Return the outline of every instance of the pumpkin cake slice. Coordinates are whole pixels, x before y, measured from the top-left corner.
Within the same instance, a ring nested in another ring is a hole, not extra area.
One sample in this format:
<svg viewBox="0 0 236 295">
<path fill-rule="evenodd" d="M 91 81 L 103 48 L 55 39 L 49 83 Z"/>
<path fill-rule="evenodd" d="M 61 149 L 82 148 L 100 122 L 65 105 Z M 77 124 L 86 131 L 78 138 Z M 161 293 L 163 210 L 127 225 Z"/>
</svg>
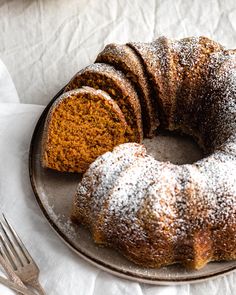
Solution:
<svg viewBox="0 0 236 295">
<path fill-rule="evenodd" d="M 141 113 L 141 109 L 138 97 L 136 92 L 132 84 L 121 71 L 116 70 L 115 68 L 107 64 L 100 63 L 96 63 L 88 66 L 84 69 L 78 72 L 72 79 L 65 88 L 65 92 L 66 91 L 82 87 L 83 86 L 88 86 L 92 87 L 96 89 L 100 89 L 106 92 L 110 95 L 113 100 L 115 100 L 123 113 L 128 126 L 126 130 L 126 135 L 129 139 L 130 142 L 141 142 L 143 138 L 142 123 Z"/>
<path fill-rule="evenodd" d="M 173 62 L 169 44 L 171 42 L 165 37 L 161 37 L 156 40 L 152 42 L 148 43 L 136 42 L 131 42 L 127 44 L 136 51 L 142 60 L 145 69 L 151 85 L 153 89 L 153 93 L 154 95 L 153 100 L 157 103 L 159 110 L 159 118 L 161 123 L 164 127 L 168 127 L 172 104 L 172 100 L 173 96 L 172 93 L 173 89 L 172 84 L 172 78 L 173 78 L 171 70 L 174 68 L 172 66 Z"/>
<path fill-rule="evenodd" d="M 116 102 L 112 100 L 110 96 L 103 91 L 94 89 L 90 87 L 83 87 L 83 88 L 70 91 L 63 94 L 54 103 L 51 107 L 47 117 L 43 134 L 42 151 L 42 166 L 60 171 L 75 172 L 85 172 L 90 164 L 100 155 L 113 149 L 116 145 L 127 142 L 129 140 L 126 136 L 127 125 L 124 116 Z"/>
<path fill-rule="evenodd" d="M 142 112 L 142 116 L 144 132 L 144 136 L 150 138 L 155 135 L 155 131 L 159 125 L 159 121 L 157 117 L 157 113 L 155 103 L 152 98 L 152 90 L 149 84 L 147 76 L 145 72 L 144 66 L 141 59 L 138 55 L 132 48 L 127 45 L 124 45 L 112 43 L 107 45 L 101 53 L 97 57 L 95 62 L 105 63 L 113 66 L 117 69 L 123 72 L 126 76 L 132 83 L 137 92 L 141 106 Z"/>
</svg>

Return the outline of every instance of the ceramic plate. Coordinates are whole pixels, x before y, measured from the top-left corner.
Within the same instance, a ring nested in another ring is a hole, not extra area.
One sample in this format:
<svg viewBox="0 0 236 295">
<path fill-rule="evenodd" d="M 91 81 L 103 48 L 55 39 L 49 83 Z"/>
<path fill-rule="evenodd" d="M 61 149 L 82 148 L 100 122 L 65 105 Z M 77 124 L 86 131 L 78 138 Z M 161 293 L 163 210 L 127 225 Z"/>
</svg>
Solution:
<svg viewBox="0 0 236 295">
<path fill-rule="evenodd" d="M 213 278 L 230 272 L 236 270 L 236 261 L 211 263 L 199 271 L 188 271 L 179 265 L 175 265 L 158 269 L 149 269 L 138 266 L 129 261 L 113 249 L 105 248 L 101 248 L 94 243 L 89 232 L 84 228 L 70 222 L 70 215 L 73 195 L 81 178 L 81 175 L 70 173 L 61 173 L 51 170 L 42 168 L 40 162 L 42 134 L 45 118 L 50 107 L 53 102 L 62 92 L 61 90 L 49 104 L 42 114 L 36 126 L 31 143 L 29 159 L 29 167 L 31 184 L 38 203 L 46 218 L 52 227 L 68 246 L 72 248 L 77 254 L 91 263 L 102 269 L 120 277 L 141 282 L 153 284 L 163 284 L 167 285 L 193 282 L 197 282 Z M 175 163 L 189 163 L 200 158 L 200 152 L 194 143 L 188 138 L 174 136 L 163 134 L 151 140 L 145 140 L 145 144 L 149 152 L 158 159 L 163 160 L 169 160 Z"/>
</svg>

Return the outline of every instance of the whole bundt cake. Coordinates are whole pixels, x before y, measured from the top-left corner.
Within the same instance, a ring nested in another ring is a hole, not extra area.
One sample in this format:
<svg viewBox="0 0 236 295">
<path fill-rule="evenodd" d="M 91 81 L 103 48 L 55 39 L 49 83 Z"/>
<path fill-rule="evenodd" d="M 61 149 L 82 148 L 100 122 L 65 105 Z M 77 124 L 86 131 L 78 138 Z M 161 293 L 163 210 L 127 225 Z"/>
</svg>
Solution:
<svg viewBox="0 0 236 295">
<path fill-rule="evenodd" d="M 188 267 L 197 269 L 203 267 L 208 261 L 229 260 L 236 259 L 236 56 L 234 50 L 226 50 L 219 44 L 204 37 L 183 39 L 176 41 L 162 37 L 150 43 L 131 43 L 127 44 L 138 57 L 148 81 L 149 89 L 153 89 L 150 103 L 156 102 L 158 107 L 156 115 L 161 128 L 191 135 L 198 142 L 204 153 L 204 158 L 192 164 L 178 165 L 158 161 L 147 154 L 143 146 L 135 143 L 125 143 L 97 158 L 88 169 L 78 187 L 73 206 L 72 218 L 88 226 L 92 233 L 95 242 L 116 248 L 130 260 L 146 267 L 158 267 L 175 263 L 180 263 Z M 114 61 L 114 70 L 118 66 Z M 113 67 L 113 60 L 108 61 Z"/>
</svg>

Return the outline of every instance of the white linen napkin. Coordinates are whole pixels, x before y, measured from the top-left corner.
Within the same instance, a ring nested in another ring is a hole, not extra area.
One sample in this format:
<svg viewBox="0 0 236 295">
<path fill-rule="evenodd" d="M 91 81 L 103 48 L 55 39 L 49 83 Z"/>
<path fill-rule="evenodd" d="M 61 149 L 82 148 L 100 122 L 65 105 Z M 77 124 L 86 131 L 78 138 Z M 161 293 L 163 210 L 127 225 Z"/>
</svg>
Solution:
<svg viewBox="0 0 236 295">
<path fill-rule="evenodd" d="M 0 114 L 0 211 L 4 212 L 19 234 L 39 266 L 40 270 L 40 280 L 48 295 L 132 295 L 201 295 L 205 294 L 218 295 L 231 295 L 235 294 L 236 279 L 236 273 L 200 284 L 176 286 L 154 286 L 142 284 L 118 278 L 105 272 L 100 270 L 81 259 L 66 246 L 51 229 L 39 208 L 37 204 L 31 188 L 28 172 L 28 153 L 31 136 L 36 123 L 44 107 L 37 105 L 33 105 L 19 104 L 17 96 L 8 73 L 4 72 L 4 67 L 2 67 L 0 78 L 0 93 L 1 93 Z M 9 295 L 15 293 L 0 285 L 0 294 Z"/>
</svg>

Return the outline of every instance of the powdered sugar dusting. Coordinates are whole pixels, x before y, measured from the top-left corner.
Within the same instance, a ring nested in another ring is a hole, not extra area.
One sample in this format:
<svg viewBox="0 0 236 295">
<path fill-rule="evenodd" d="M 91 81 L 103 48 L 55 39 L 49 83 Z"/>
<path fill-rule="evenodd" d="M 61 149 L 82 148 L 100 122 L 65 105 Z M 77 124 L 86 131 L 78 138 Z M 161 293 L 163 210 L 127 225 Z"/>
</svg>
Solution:
<svg viewBox="0 0 236 295">
<path fill-rule="evenodd" d="M 236 75 L 236 55 L 226 51 L 212 54 L 209 64 L 210 72 L 208 82 L 208 86 L 211 91 L 211 95 L 204 98 L 203 101 L 202 109 L 204 113 L 209 114 L 202 121 L 202 133 L 208 133 L 204 136 L 211 142 L 209 144 L 212 150 L 223 150 L 235 155 L 236 153 L 236 139 L 235 141 L 236 133 L 235 134 L 236 126 Z"/>
<path fill-rule="evenodd" d="M 60 214 L 57 212 L 56 211 L 53 205 L 49 204 L 48 196 L 46 195 L 42 192 L 41 195 L 41 200 L 45 207 L 50 218 L 59 228 L 65 235 L 69 237 L 73 240 L 77 235 L 78 234 L 76 230 L 75 229 L 74 225 L 70 219 L 67 219 L 69 218 L 63 215 L 65 214 Z"/>
<path fill-rule="evenodd" d="M 113 152 L 108 152 L 101 156 L 94 162 L 93 162 L 88 170 L 85 174 L 81 182 L 78 186 L 77 190 L 77 194 L 76 205 L 80 207 L 80 211 L 85 212 L 88 214 L 89 218 L 92 222 L 96 222 L 97 214 L 100 212 L 108 193 L 112 189 L 115 184 L 117 179 L 121 175 L 122 171 L 126 169 L 135 162 L 138 157 L 145 155 L 146 151 L 144 147 L 135 143 L 128 143 L 119 146 L 115 148 Z"/>
<path fill-rule="evenodd" d="M 179 58 L 179 63 L 181 63 L 177 66 L 187 66 L 190 68 L 194 66 L 196 64 L 198 56 L 200 46 L 199 45 L 199 38 L 197 37 L 194 37 L 190 38 L 183 39 L 180 41 L 172 41 L 172 47 L 174 51 L 178 54 Z"/>
<path fill-rule="evenodd" d="M 153 266 L 171 263 L 175 261 L 195 261 L 199 256 L 205 263 L 211 260 L 236 259 L 236 88 L 236 63 L 235 52 L 223 50 L 219 52 L 210 54 L 207 72 L 208 76 L 206 96 L 201 97 L 201 105 L 195 105 L 196 116 L 202 119 L 197 129 L 211 152 L 206 157 L 192 164 L 176 165 L 166 162 L 161 162 L 144 153 L 127 164 L 127 155 L 132 154 L 131 146 L 126 145 L 127 149 L 120 148 L 121 155 L 117 156 L 117 151 L 104 155 L 103 160 L 99 159 L 93 163 L 88 173 L 96 182 L 82 182 L 77 194 L 76 206 L 86 207 L 85 212 L 97 229 L 103 232 L 105 242 L 121 249 L 134 261 Z M 168 41 L 164 38 L 150 44 L 133 44 L 134 47 L 142 52 L 147 51 L 150 58 L 148 66 L 152 68 L 157 66 L 154 74 L 157 79 L 163 79 L 164 72 L 170 65 L 168 58 L 169 50 Z M 171 43 L 172 48 L 179 56 L 179 67 L 185 66 L 190 69 L 198 59 L 199 38 L 192 38 Z M 113 164 L 108 160 L 109 156 L 114 160 Z M 96 218 L 91 218 L 96 211 Z M 98 163 L 98 170 L 94 169 Z M 180 256 L 183 250 L 184 257 Z"/>
</svg>

